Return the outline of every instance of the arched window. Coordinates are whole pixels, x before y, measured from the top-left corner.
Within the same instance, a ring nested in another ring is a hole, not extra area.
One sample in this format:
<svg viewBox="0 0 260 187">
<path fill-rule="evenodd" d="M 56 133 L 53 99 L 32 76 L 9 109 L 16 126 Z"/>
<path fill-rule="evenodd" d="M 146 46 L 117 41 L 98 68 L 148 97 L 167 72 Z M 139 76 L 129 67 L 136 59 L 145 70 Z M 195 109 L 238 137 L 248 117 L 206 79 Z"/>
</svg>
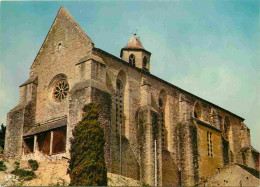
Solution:
<svg viewBox="0 0 260 187">
<path fill-rule="evenodd" d="M 129 57 L 129 63 L 134 66 L 135 66 L 135 55 L 133 54 L 132 53 Z"/>
<path fill-rule="evenodd" d="M 122 135 L 123 133 L 124 135 L 123 119 L 124 103 L 124 95 L 123 84 L 121 80 L 117 79 L 116 84 L 116 96 L 115 94 L 116 98 L 116 133 L 119 134 L 120 134 L 120 130 Z"/>
<path fill-rule="evenodd" d="M 58 45 L 58 50 L 60 51 L 62 48 L 62 44 L 60 42 Z"/>
<path fill-rule="evenodd" d="M 115 130 L 117 135 L 120 135 L 125 136 L 125 124 L 124 105 L 124 97 L 126 81 L 126 75 L 124 71 L 122 70 L 118 73 L 117 78 L 115 84 L 115 95 L 114 99 L 115 103 L 115 110 L 116 108 L 114 115 L 115 113 Z"/>
<path fill-rule="evenodd" d="M 167 140 L 167 134 L 165 126 L 165 118 L 164 116 L 165 114 L 163 106 L 163 102 L 161 98 L 159 98 L 159 102 L 160 114 L 160 120 L 162 128 L 162 147 L 166 147 L 167 142 L 166 138 Z"/>
<path fill-rule="evenodd" d="M 148 64 L 147 57 L 144 57 L 143 60 L 143 69 L 146 71 L 148 71 Z"/>
<path fill-rule="evenodd" d="M 159 95 L 159 100 L 158 100 L 160 116 L 161 130 L 162 146 L 163 148 L 167 148 L 167 138 L 168 134 L 167 130 L 165 126 L 165 108 L 166 94 L 165 90 L 162 90 Z"/>
<path fill-rule="evenodd" d="M 194 118 L 199 119 L 201 119 L 201 114 L 202 116 L 201 112 L 202 114 L 200 104 L 198 103 L 196 103 L 194 107 L 194 115 L 193 113 L 194 117 Z"/>
</svg>

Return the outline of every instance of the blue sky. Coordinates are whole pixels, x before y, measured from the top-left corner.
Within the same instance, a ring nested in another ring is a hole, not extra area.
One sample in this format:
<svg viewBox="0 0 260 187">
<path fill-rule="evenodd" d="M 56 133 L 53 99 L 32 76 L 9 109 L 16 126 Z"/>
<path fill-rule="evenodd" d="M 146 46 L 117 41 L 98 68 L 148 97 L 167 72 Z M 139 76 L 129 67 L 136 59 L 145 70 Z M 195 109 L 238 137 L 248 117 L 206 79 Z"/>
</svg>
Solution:
<svg viewBox="0 0 260 187">
<path fill-rule="evenodd" d="M 18 104 L 19 92 L 19 86 L 28 79 L 30 67 L 48 32 L 60 6 L 65 6 L 79 24 L 90 37 L 97 47 L 119 57 L 121 48 L 126 45 L 131 34 L 136 30 L 145 48 L 152 53 L 151 62 L 151 73 L 173 84 L 222 107 L 246 119 L 245 122 L 251 130 L 252 144 L 260 151 L 260 79 L 259 38 L 260 29 L 259 14 L 259 1 L 248 0 L 222 1 L 135 1 L 131 2 L 123 1 L 83 1 L 71 2 L 67 1 L 51 2 L 0 2 L 1 19 L 0 68 L 0 123 L 5 123 L 7 112 Z"/>
</svg>

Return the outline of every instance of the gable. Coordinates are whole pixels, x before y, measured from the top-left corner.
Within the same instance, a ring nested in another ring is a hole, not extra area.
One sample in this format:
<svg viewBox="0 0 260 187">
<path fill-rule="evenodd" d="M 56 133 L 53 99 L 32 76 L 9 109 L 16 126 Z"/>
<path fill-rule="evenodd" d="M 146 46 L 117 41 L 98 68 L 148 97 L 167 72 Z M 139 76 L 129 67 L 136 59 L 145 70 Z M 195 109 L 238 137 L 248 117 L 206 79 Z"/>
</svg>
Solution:
<svg viewBox="0 0 260 187">
<path fill-rule="evenodd" d="M 88 37 L 69 13 L 64 7 L 61 7 L 46 37 L 44 42 L 39 51 L 31 67 L 30 77 L 38 76 L 36 112 L 35 121 L 40 122 L 59 117 L 67 114 L 68 104 L 68 99 L 60 104 L 58 105 L 53 101 L 50 93 L 53 85 L 52 84 L 53 80 L 56 80 L 55 77 L 62 75 L 67 79 L 70 88 L 74 87 L 75 66 L 81 59 L 91 53 L 92 49 L 94 45 L 90 38 Z M 58 113 L 54 111 L 60 111 Z"/>
<path fill-rule="evenodd" d="M 62 7 L 61 7 L 58 12 L 56 17 L 43 43 L 31 67 L 31 77 L 33 73 L 34 75 L 34 69 L 40 65 L 41 57 L 43 55 L 49 54 L 53 55 L 54 54 L 58 51 L 60 47 L 64 49 L 68 49 L 73 48 L 73 49 L 80 48 L 84 50 L 85 48 L 85 54 L 91 49 L 93 48 L 94 44 L 90 38 L 83 30 L 67 10 L 66 8 Z"/>
</svg>

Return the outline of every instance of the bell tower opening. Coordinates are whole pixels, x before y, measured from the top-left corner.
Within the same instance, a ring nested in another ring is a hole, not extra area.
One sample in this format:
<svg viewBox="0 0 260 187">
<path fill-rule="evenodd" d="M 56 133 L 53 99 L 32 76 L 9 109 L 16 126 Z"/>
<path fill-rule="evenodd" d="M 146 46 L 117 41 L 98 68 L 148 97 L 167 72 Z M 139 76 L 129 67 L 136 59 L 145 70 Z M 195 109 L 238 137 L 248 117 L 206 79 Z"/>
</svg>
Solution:
<svg viewBox="0 0 260 187">
<path fill-rule="evenodd" d="M 124 48 L 121 49 L 120 57 L 131 65 L 139 68 L 142 69 L 147 72 L 150 72 L 150 60 L 151 54 L 149 51 L 145 50 L 141 42 L 140 37 L 137 37 L 136 34 L 133 34 L 130 38 L 129 42 L 127 44 Z"/>
</svg>

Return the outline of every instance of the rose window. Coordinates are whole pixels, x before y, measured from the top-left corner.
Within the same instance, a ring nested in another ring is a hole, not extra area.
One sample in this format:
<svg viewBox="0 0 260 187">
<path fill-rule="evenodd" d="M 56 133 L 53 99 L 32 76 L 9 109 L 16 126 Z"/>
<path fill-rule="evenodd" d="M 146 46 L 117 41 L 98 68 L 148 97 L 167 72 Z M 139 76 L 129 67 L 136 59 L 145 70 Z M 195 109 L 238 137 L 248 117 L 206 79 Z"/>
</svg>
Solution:
<svg viewBox="0 0 260 187">
<path fill-rule="evenodd" d="M 66 80 L 60 80 L 59 83 L 58 81 L 54 87 L 53 93 L 53 97 L 55 101 L 60 102 L 67 97 L 69 89 L 69 86 Z"/>
</svg>

